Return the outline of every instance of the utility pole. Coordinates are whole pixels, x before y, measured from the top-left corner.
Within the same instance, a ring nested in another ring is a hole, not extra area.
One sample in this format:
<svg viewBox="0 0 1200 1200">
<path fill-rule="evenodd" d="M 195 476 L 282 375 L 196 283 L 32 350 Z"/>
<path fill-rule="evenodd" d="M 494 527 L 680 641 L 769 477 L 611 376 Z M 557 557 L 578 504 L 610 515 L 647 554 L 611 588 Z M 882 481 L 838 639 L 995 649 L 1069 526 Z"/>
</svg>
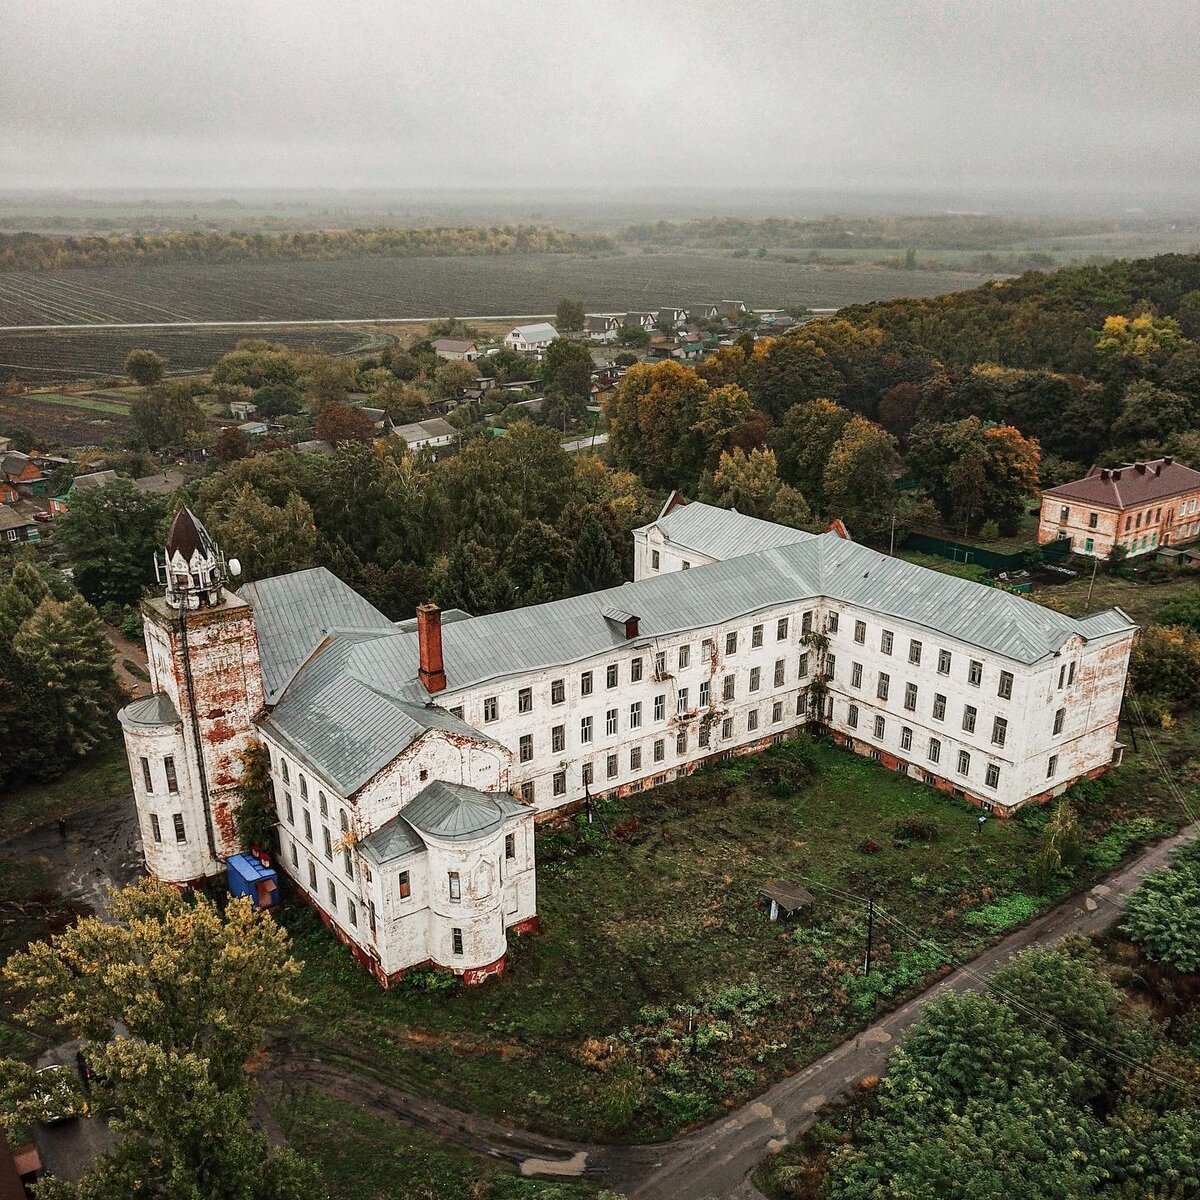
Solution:
<svg viewBox="0 0 1200 1200">
<path fill-rule="evenodd" d="M 896 523 L 896 517 L 893 512 L 891 519 L 889 554 L 894 557 L 894 547 Z"/>
<path fill-rule="evenodd" d="M 1085 617 L 1090 610 L 1091 599 L 1099 563 L 1099 555 L 1093 555 L 1094 559 L 1094 564 L 1086 600 L 1085 605 Z"/>
<path fill-rule="evenodd" d="M 874 908 L 874 898 L 873 896 L 868 899 L 868 921 L 867 938 L 864 968 L 864 976 L 869 976 L 872 962 L 873 932 Z"/>
</svg>

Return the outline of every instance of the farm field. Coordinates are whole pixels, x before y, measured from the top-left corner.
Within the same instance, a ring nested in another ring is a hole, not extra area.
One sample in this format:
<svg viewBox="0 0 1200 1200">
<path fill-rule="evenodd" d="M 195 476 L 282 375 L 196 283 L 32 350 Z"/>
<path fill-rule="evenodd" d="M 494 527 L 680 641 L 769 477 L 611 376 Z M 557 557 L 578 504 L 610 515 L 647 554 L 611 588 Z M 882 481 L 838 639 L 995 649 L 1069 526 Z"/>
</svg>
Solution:
<svg viewBox="0 0 1200 1200">
<path fill-rule="evenodd" d="M 216 359 L 245 337 L 265 337 L 295 348 L 314 346 L 327 353 L 342 354 L 393 342 L 392 336 L 356 327 L 322 326 L 278 327 L 269 328 L 226 326 L 184 328 L 68 330 L 0 333 L 0 380 L 15 379 L 32 384 L 123 375 L 125 358 L 134 347 L 150 348 L 167 360 L 169 374 L 183 374 L 210 369 Z"/>
<path fill-rule="evenodd" d="M 833 307 L 908 293 L 930 295 L 974 286 L 986 278 L 982 273 L 959 271 L 894 271 L 863 264 L 836 266 L 733 258 L 718 253 L 676 253 L 607 256 L 535 255 L 515 257 L 403 258 L 255 264 L 150 266 L 0 273 L 0 326 L 168 322 L 412 318 L 434 315 L 495 315 L 551 312 L 562 295 L 579 296 L 591 310 L 620 310 L 735 296 L 757 306 Z"/>
</svg>

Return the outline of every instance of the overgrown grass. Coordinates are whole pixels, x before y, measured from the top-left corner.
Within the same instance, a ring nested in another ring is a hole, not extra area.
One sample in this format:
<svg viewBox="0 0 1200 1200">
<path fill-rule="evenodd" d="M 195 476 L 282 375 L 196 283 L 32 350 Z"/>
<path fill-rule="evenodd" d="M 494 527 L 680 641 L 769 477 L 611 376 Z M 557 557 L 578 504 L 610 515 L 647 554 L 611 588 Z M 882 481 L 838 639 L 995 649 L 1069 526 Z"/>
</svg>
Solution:
<svg viewBox="0 0 1200 1200">
<path fill-rule="evenodd" d="M 92 411 L 128 416 L 130 412 L 130 405 L 101 400 L 91 399 L 81 396 L 70 396 L 53 393 L 40 392 L 31 394 L 31 398 L 41 402 Z"/>
<path fill-rule="evenodd" d="M 87 759 L 55 780 L 18 789 L 0 799 L 0 840 L 28 830 L 61 817 L 68 817 L 131 791 L 126 757 L 120 737 L 116 737 Z"/>
<path fill-rule="evenodd" d="M 1196 577 L 1183 575 L 1158 582 L 1133 581 L 1108 574 L 1101 563 L 1095 579 L 1089 608 L 1088 593 L 1091 583 L 1090 572 L 1068 583 L 1035 588 L 1032 598 L 1042 604 L 1073 616 L 1081 616 L 1118 606 L 1139 624 L 1145 624 L 1165 602 L 1183 593 L 1194 593 L 1200 584 Z"/>
<path fill-rule="evenodd" d="M 829 1049 L 944 970 L 945 960 L 924 942 L 930 937 L 951 956 L 972 955 L 1009 924 L 1097 876 L 1112 858 L 1183 819 L 1167 789 L 1143 754 L 1075 799 L 1085 836 L 1106 849 L 1038 897 L 1028 874 L 1042 832 L 1039 820 L 994 820 L 978 832 L 975 809 L 861 758 L 822 744 L 813 751 L 815 777 L 810 786 L 788 786 L 743 759 L 604 808 L 606 826 L 539 835 L 539 908 L 544 932 L 513 941 L 509 972 L 485 987 L 438 992 L 403 985 L 387 993 L 353 967 L 345 950 L 302 908 L 284 910 L 305 967 L 302 988 L 309 1001 L 297 1031 L 324 1052 L 397 1084 L 488 1115 L 571 1136 L 650 1139 L 721 1112 Z M 801 883 L 817 896 L 813 909 L 795 924 L 771 923 L 757 904 L 760 884 L 774 875 Z M 864 897 L 870 893 L 912 933 L 877 920 L 872 983 L 857 976 L 865 947 Z M 1197 723 L 1181 722 L 1161 744 L 1166 757 L 1194 755 Z M 721 1011 L 730 989 L 747 989 L 763 1003 Z"/>
<path fill-rule="evenodd" d="M 291 1146 L 316 1165 L 333 1200 L 571 1200 L 583 1200 L 602 1194 L 594 1185 L 577 1181 L 549 1182 L 522 1178 L 498 1161 L 451 1146 L 431 1134 L 375 1114 L 319 1090 L 307 1087 L 276 1091 L 271 1106 Z"/>
</svg>

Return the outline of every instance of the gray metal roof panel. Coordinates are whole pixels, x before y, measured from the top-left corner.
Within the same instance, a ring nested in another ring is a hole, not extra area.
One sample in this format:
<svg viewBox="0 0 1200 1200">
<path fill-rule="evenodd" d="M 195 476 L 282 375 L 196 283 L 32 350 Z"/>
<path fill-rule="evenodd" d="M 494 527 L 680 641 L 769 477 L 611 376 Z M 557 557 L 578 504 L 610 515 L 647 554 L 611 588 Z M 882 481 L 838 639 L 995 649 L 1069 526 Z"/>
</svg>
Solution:
<svg viewBox="0 0 1200 1200">
<path fill-rule="evenodd" d="M 771 548 L 808 540 L 816 536 L 812 533 L 745 515 L 736 511 L 693 501 L 673 508 L 671 512 L 642 528 L 647 530 L 657 525 L 671 543 L 721 561 Z"/>
<path fill-rule="evenodd" d="M 420 836 L 401 814 L 394 817 L 357 843 L 357 850 L 377 867 L 381 867 L 413 853 L 425 851 L 426 847 Z"/>
<path fill-rule="evenodd" d="M 156 693 L 132 702 L 121 710 L 119 717 L 122 724 L 152 727 L 178 724 L 181 719 L 171 699 L 164 693 Z"/>
<path fill-rule="evenodd" d="M 404 818 L 420 833 L 443 841 L 463 841 L 482 837 L 496 830 L 508 819 L 528 811 L 511 799 L 498 793 L 487 793 L 467 786 L 436 780 L 429 783 L 403 810 Z"/>
</svg>

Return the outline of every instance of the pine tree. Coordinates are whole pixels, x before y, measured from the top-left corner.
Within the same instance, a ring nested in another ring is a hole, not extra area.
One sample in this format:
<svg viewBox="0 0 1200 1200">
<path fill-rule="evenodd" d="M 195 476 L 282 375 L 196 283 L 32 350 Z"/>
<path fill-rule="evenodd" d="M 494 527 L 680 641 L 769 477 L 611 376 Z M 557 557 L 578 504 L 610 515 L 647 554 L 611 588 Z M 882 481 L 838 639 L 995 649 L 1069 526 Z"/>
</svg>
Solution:
<svg viewBox="0 0 1200 1200">
<path fill-rule="evenodd" d="M 610 539 L 594 514 L 589 513 L 582 525 L 574 549 L 569 570 L 569 582 L 575 594 L 583 594 L 618 585 L 621 581 L 620 564 Z"/>
</svg>

